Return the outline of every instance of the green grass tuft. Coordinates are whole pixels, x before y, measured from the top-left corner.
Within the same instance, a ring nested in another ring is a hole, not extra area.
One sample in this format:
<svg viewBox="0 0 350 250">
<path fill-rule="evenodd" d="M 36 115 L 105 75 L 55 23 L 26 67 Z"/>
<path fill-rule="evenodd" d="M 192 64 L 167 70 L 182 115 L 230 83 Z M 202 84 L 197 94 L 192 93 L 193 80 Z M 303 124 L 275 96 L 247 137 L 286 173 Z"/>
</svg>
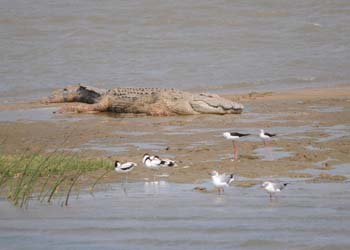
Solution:
<svg viewBox="0 0 350 250">
<path fill-rule="evenodd" d="M 68 205 L 68 200 L 72 191 L 74 186 L 78 184 L 80 178 L 89 173 L 93 173 L 100 169 L 105 170 L 102 175 L 98 175 L 93 182 L 92 189 L 100 179 L 113 168 L 111 162 L 101 159 L 83 159 L 76 156 L 54 153 L 47 155 L 43 155 L 39 153 L 34 154 L 25 153 L 21 155 L 0 155 L 0 195 L 5 196 L 16 205 L 22 207 L 26 204 L 29 198 L 36 197 L 40 200 L 50 202 L 56 194 L 66 195 L 65 205 Z"/>
</svg>

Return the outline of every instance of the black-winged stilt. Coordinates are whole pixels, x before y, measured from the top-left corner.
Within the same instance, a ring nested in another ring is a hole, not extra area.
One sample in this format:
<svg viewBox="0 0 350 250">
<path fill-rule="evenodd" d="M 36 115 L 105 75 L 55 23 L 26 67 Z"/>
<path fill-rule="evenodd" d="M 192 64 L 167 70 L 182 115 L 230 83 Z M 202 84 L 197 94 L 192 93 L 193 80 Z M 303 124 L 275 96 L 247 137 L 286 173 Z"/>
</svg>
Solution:
<svg viewBox="0 0 350 250">
<path fill-rule="evenodd" d="M 242 137 L 244 137 L 249 135 L 251 134 L 247 134 L 235 132 L 224 132 L 223 135 L 227 140 L 231 140 L 233 144 L 233 160 L 238 160 L 238 146 L 237 146 L 235 141 Z"/>
<path fill-rule="evenodd" d="M 276 136 L 276 134 L 272 134 L 264 131 L 263 129 L 260 129 L 260 132 L 259 137 L 263 140 L 265 149 L 267 144 L 269 146 L 268 150 L 269 150 L 271 160 L 273 160 L 272 151 L 272 150 L 268 142 L 269 142 L 270 139 Z"/>
</svg>

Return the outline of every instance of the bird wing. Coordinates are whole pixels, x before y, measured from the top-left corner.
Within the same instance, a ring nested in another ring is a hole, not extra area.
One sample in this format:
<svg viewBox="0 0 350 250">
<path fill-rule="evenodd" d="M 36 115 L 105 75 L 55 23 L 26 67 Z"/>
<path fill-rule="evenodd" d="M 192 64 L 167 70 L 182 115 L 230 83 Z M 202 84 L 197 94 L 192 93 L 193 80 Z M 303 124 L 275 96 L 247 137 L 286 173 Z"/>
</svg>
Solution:
<svg viewBox="0 0 350 250">
<path fill-rule="evenodd" d="M 132 168 L 138 164 L 131 162 L 127 162 L 123 164 L 122 164 L 120 168 L 120 169 L 125 170 L 131 169 Z"/>
<path fill-rule="evenodd" d="M 220 181 L 224 182 L 227 176 L 224 172 L 223 174 L 218 175 L 217 177 Z"/>
<path fill-rule="evenodd" d="M 230 184 L 233 180 L 233 175 L 227 175 L 224 173 L 220 175 L 219 174 L 218 179 L 222 182 L 226 182 L 224 183 Z"/>
<path fill-rule="evenodd" d="M 152 159 L 151 160 L 152 164 L 156 165 L 160 165 L 162 161 L 158 158 L 154 158 Z"/>
<path fill-rule="evenodd" d="M 240 136 L 240 133 L 236 132 L 231 132 L 230 135 L 233 136 Z"/>
<path fill-rule="evenodd" d="M 249 134 L 245 134 L 237 132 L 233 132 L 229 134 L 231 134 L 231 136 L 236 136 L 241 137 L 251 135 Z"/>
<path fill-rule="evenodd" d="M 283 184 L 279 184 L 279 189 L 281 190 L 285 188 L 288 183 L 281 183 Z"/>
<path fill-rule="evenodd" d="M 163 165 L 164 163 L 164 166 L 171 167 L 175 166 L 176 164 L 174 160 L 167 159 L 163 159 L 162 162 Z"/>
<path fill-rule="evenodd" d="M 229 184 L 234 181 L 234 175 L 232 174 L 228 175 L 226 175 L 224 181 Z"/>
<path fill-rule="evenodd" d="M 270 137 L 273 137 L 277 135 L 275 134 L 273 134 L 265 132 L 265 136 L 266 135 Z"/>
<path fill-rule="evenodd" d="M 271 185 L 275 191 L 281 191 L 284 187 L 284 185 L 279 183 L 271 183 Z"/>
</svg>

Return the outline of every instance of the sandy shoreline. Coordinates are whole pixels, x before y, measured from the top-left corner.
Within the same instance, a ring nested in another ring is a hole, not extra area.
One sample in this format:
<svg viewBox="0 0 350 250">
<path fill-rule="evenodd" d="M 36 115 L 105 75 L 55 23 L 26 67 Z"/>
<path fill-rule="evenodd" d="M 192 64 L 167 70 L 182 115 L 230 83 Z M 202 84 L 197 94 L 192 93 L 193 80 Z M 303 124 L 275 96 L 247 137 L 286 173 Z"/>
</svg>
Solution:
<svg viewBox="0 0 350 250">
<path fill-rule="evenodd" d="M 210 115 L 166 117 L 156 117 L 125 115 L 95 114 L 51 114 L 59 105 L 44 105 L 36 102 L 28 104 L 4 104 L 0 106 L 0 113 L 5 112 L 29 109 L 33 110 L 51 107 L 49 119 L 15 120 L 8 122 L 4 116 L 0 123 L 0 140 L 2 144 L 1 150 L 5 153 L 20 153 L 27 150 L 54 150 L 58 148 L 83 157 L 104 157 L 113 161 L 117 159 L 137 162 L 140 166 L 130 174 L 129 179 L 140 180 L 153 178 L 153 172 L 142 167 L 141 160 L 143 154 L 147 152 L 173 158 L 178 161 L 178 167 L 159 172 L 169 174 L 168 180 L 173 182 L 200 183 L 210 178 L 207 173 L 214 169 L 220 172 L 233 172 L 238 175 L 250 179 L 239 184 L 243 185 L 258 182 L 260 178 L 272 178 L 289 177 L 294 178 L 307 177 L 316 181 L 342 181 L 349 178 L 345 175 L 332 173 L 332 169 L 338 165 L 350 164 L 350 84 L 344 84 L 335 88 L 307 89 L 276 93 L 252 93 L 241 95 L 224 95 L 228 98 L 242 102 L 246 108 L 243 114 L 218 116 Z M 253 133 L 251 137 L 239 142 L 240 158 L 237 162 L 231 161 L 232 153 L 232 144 L 221 136 L 223 131 L 235 131 Z M 280 158 L 273 161 L 263 159 L 268 157 L 268 153 L 264 151 L 263 145 L 257 136 L 260 128 L 264 128 L 270 132 L 277 133 L 278 137 L 272 143 L 274 158 Z M 120 176 L 112 172 L 104 178 L 105 182 L 120 181 Z M 318 169 L 316 174 L 309 173 L 304 169 Z"/>
</svg>

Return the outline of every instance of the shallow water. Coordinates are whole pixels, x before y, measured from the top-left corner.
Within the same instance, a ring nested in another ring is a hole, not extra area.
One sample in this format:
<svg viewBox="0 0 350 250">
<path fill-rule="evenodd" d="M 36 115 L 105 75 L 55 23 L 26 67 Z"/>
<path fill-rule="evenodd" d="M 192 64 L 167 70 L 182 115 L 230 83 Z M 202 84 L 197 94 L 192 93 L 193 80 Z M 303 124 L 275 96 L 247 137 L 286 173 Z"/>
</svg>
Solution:
<svg viewBox="0 0 350 250">
<path fill-rule="evenodd" d="M 52 2 L 32 0 L 20 0 L 6 1 L 2 0 L 0 10 L 0 51 L 2 58 L 0 62 L 0 98 L 12 101 L 14 97 L 21 98 L 35 98 L 48 94 L 52 89 L 72 84 L 84 82 L 100 87 L 125 86 L 153 86 L 224 92 L 270 91 L 308 86 L 317 86 L 350 81 L 349 60 L 350 42 L 350 4 L 349 0 L 323 1 L 308 0 L 295 2 L 286 0 L 225 1 L 221 0 L 207 1 L 143 1 L 139 0 L 123 1 L 106 0 L 102 2 L 77 0 L 73 2 L 65 0 Z"/>
<path fill-rule="evenodd" d="M 347 178 L 350 178 L 350 163 L 347 163 L 334 165 L 333 164 L 331 168 L 325 168 L 327 169 L 322 168 L 324 164 L 324 162 L 328 162 L 328 160 L 323 162 L 322 166 L 318 166 L 321 168 L 316 169 L 307 169 L 299 171 L 297 171 L 295 172 L 302 173 L 311 174 L 315 176 L 322 174 L 339 175 L 343 176 Z"/>
<path fill-rule="evenodd" d="M 312 145 L 308 145 L 308 146 L 303 147 L 309 151 L 325 151 L 325 149 L 323 149 L 316 147 Z"/>
<path fill-rule="evenodd" d="M 29 122 L 30 121 L 44 121 L 51 120 L 57 117 L 52 113 L 58 109 L 56 108 L 35 108 L 33 109 L 29 109 L 9 110 L 4 110 L 0 111 L 0 122 L 8 122 L 25 121 Z"/>
<path fill-rule="evenodd" d="M 323 137 L 318 139 L 318 142 L 324 142 L 341 138 L 349 138 L 350 136 L 350 126 L 345 124 L 340 124 L 336 125 L 328 127 L 322 127 L 321 126 L 320 131 L 329 135 L 327 137 Z"/>
<path fill-rule="evenodd" d="M 332 113 L 339 112 L 343 112 L 344 108 L 342 107 L 337 107 L 321 106 L 309 106 L 309 107 L 311 110 L 325 113 Z"/>
<path fill-rule="evenodd" d="M 81 194 L 77 200 L 72 197 L 70 206 L 61 208 L 57 199 L 54 204 L 48 205 L 31 202 L 27 210 L 18 209 L 1 199 L 0 204 L 0 248 L 5 249 L 123 249 L 266 249 L 272 250 L 289 249 L 350 249 L 350 183 L 338 183 L 316 184 L 293 180 L 291 184 L 271 203 L 267 195 L 257 186 L 250 188 L 233 187 L 226 190 L 224 195 L 199 193 L 191 191 L 194 185 L 161 182 L 156 185 L 151 183 L 127 183 L 127 196 L 120 185 L 109 186 L 103 191 L 96 193 L 92 196 L 88 194 Z M 203 186 L 211 187 L 208 183 Z"/>
<path fill-rule="evenodd" d="M 284 149 L 280 147 L 275 147 L 265 146 L 267 147 L 258 148 L 254 150 L 255 155 L 256 155 L 263 160 L 276 160 L 292 156 L 294 153 L 292 152 L 284 151 Z"/>
</svg>

